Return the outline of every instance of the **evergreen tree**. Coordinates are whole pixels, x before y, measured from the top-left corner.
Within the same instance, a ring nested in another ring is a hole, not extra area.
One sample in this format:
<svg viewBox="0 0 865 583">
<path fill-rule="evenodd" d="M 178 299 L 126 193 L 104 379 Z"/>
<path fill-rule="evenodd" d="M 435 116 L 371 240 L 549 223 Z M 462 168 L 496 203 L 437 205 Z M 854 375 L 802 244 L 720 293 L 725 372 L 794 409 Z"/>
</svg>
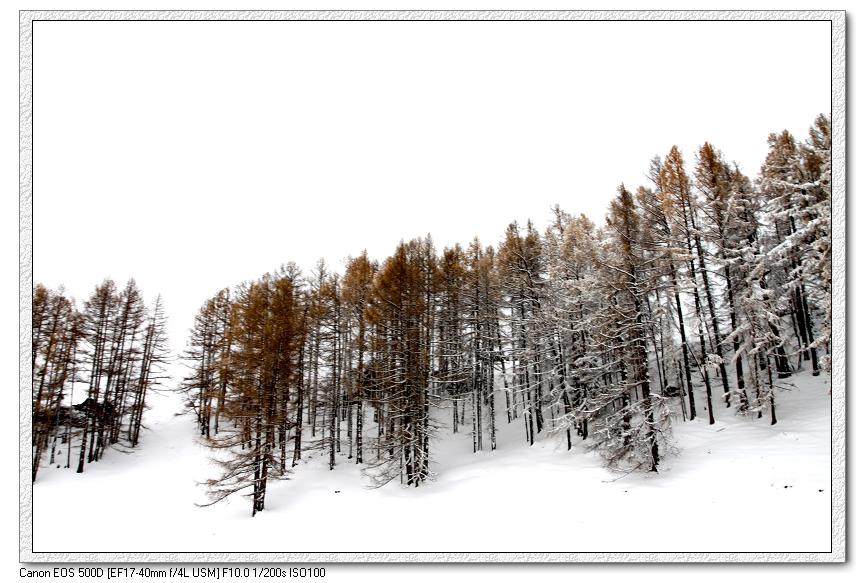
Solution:
<svg viewBox="0 0 865 583">
<path fill-rule="evenodd" d="M 820 373 L 814 340 L 810 302 L 804 280 L 804 265 L 813 260 L 812 237 L 802 237 L 808 232 L 801 229 L 813 215 L 813 206 L 809 190 L 804 187 L 805 179 L 800 161 L 800 148 L 790 133 L 786 130 L 778 134 L 770 134 L 768 141 L 770 148 L 761 170 L 759 188 L 766 202 L 766 211 L 772 228 L 765 234 L 772 271 L 766 276 L 773 280 L 771 287 L 779 292 L 779 297 L 789 307 L 783 311 L 789 313 L 792 319 L 801 357 L 810 362 L 814 376 Z M 784 375 L 789 371 L 779 370 Z"/>
<path fill-rule="evenodd" d="M 737 330 L 737 307 L 735 301 L 736 291 L 734 281 L 741 281 L 744 274 L 731 271 L 731 258 L 737 244 L 745 235 L 747 228 L 742 222 L 742 208 L 745 203 L 743 199 L 749 190 L 741 174 L 731 169 L 717 150 L 706 142 L 699 150 L 695 172 L 696 184 L 703 197 L 703 208 L 705 216 L 704 231 L 706 239 L 713 244 L 724 282 L 730 330 Z M 741 340 L 738 334 L 732 333 L 731 337 L 736 375 L 736 392 L 740 410 L 747 410 L 748 404 L 743 363 L 739 351 Z M 726 393 L 725 400 L 727 407 L 731 406 L 730 394 Z M 716 319 L 714 326 L 719 325 Z M 719 355 L 724 354 L 719 350 Z"/>
<path fill-rule="evenodd" d="M 429 419 L 430 403 L 432 397 L 430 352 L 425 350 L 431 330 L 428 311 L 432 280 L 427 272 L 434 257 L 429 242 L 417 239 L 399 245 L 394 255 L 385 260 L 375 278 L 368 308 L 368 318 L 374 324 L 370 368 L 376 387 L 374 400 L 380 427 L 376 460 L 368 462 L 368 473 L 378 486 L 399 477 L 407 485 L 417 486 L 429 477 L 429 440 L 434 428 Z"/>
<path fill-rule="evenodd" d="M 541 287 L 541 243 L 539 235 L 529 221 L 524 236 L 516 222 L 509 225 L 496 257 L 503 306 L 506 311 L 504 331 L 508 340 L 510 355 L 514 372 L 513 388 L 515 397 L 523 414 L 526 427 L 526 438 L 530 445 L 534 444 L 535 434 L 543 429 L 544 419 L 542 408 L 542 394 L 543 384 L 541 379 L 539 327 Z"/>
<path fill-rule="evenodd" d="M 611 466 L 622 469 L 644 468 L 655 473 L 661 458 L 664 436 L 669 426 L 668 413 L 663 402 L 651 390 L 649 375 L 647 324 L 644 303 L 647 294 L 646 261 L 642 239 L 643 229 L 632 194 L 621 185 L 618 197 L 612 202 L 607 220 L 608 230 L 603 253 L 599 259 L 607 312 L 598 319 L 604 326 L 604 336 L 598 338 L 607 360 L 611 364 L 608 384 L 595 394 L 593 407 L 603 414 L 594 432 L 596 445 Z"/>
<path fill-rule="evenodd" d="M 694 202 L 691 191 L 690 180 L 684 168 L 684 163 L 678 148 L 674 146 L 668 154 L 659 170 L 658 181 L 662 203 L 669 211 L 671 234 L 677 242 L 680 253 L 680 263 L 685 265 L 687 269 L 685 277 L 693 297 L 694 305 L 694 313 L 700 346 L 700 359 L 694 358 L 698 365 L 706 392 L 709 423 L 713 425 L 715 421 L 709 368 L 719 362 L 710 356 L 712 351 L 704 332 L 706 326 L 698 277 L 707 275 L 701 241 L 695 219 Z M 710 290 L 707 281 L 703 278 L 711 310 L 713 310 Z M 725 392 L 728 392 L 725 369 L 721 365 L 722 377 L 725 382 Z"/>
<path fill-rule="evenodd" d="M 349 435 L 349 440 L 354 439 L 356 446 L 355 462 L 359 464 L 364 462 L 363 449 L 364 451 L 363 435 L 365 411 L 363 407 L 364 400 L 370 397 L 367 393 L 369 376 L 366 370 L 369 348 L 368 322 L 366 312 L 377 266 L 369 260 L 365 250 L 360 256 L 349 261 L 342 279 L 342 301 L 346 307 L 349 330 L 353 330 L 353 339 L 349 344 L 356 352 L 356 366 L 349 376 L 349 384 L 347 391 L 349 401 L 356 409 L 356 430 L 354 436 Z"/>
<path fill-rule="evenodd" d="M 81 337 L 80 319 L 71 300 L 65 297 L 62 289 L 57 293 L 38 283 L 34 288 L 33 299 L 33 328 L 32 361 L 33 365 L 32 436 L 33 455 L 32 462 L 32 480 L 35 481 L 45 450 L 52 441 L 51 463 L 53 463 L 57 437 L 69 412 L 61 405 L 66 397 L 66 390 L 71 387 L 75 380 L 76 351 Z"/>
</svg>

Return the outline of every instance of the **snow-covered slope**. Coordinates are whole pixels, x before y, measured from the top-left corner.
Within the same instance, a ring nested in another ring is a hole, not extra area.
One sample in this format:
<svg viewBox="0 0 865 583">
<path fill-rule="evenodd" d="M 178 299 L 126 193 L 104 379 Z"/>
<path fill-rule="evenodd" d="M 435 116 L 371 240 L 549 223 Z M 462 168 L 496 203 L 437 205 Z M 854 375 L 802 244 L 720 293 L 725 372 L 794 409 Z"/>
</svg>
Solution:
<svg viewBox="0 0 865 583">
<path fill-rule="evenodd" d="M 44 468 L 33 491 L 34 552 L 89 551 L 114 552 L 330 552 L 334 551 L 425 552 L 437 551 L 652 552 L 814 552 L 830 550 L 830 401 L 825 378 L 796 374 L 778 398 L 778 424 L 735 418 L 731 410 L 716 402 L 717 423 L 709 427 L 704 417 L 673 426 L 677 453 L 666 458 L 658 475 L 609 473 L 595 454 L 585 452 L 580 442 L 569 452 L 559 437 L 542 435 L 531 449 L 526 443 L 523 424 L 499 420 L 498 450 L 471 453 L 471 435 L 442 432 L 434 446 L 436 480 L 419 488 L 406 488 L 395 482 L 373 490 L 357 465 L 342 454 L 332 472 L 321 454 L 309 453 L 288 480 L 268 483 L 266 510 L 252 519 L 249 499 L 238 495 L 207 509 L 195 505 L 207 501 L 201 482 L 217 472 L 208 462 L 209 450 L 198 442 L 192 418 L 179 412 L 181 403 L 175 394 L 157 397 L 146 421 L 150 428 L 139 450 L 126 455 L 112 451 L 81 475 L 65 469 Z"/>
</svg>

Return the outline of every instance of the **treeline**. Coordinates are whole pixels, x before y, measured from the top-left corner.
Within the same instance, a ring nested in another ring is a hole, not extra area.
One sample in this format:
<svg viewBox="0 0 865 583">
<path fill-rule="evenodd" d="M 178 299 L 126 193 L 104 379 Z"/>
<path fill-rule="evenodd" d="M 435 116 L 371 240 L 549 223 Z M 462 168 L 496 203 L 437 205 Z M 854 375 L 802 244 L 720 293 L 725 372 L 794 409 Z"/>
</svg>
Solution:
<svg viewBox="0 0 865 583">
<path fill-rule="evenodd" d="M 496 422 L 521 423 L 530 446 L 541 432 L 561 433 L 570 450 L 574 439 L 583 439 L 615 469 L 656 471 L 666 451 L 673 414 L 693 421 L 705 405 L 707 422 L 714 423 L 716 407 L 734 408 L 740 415 L 777 421 L 775 398 L 779 380 L 807 367 L 815 375 L 831 366 L 830 122 L 821 114 L 803 143 L 786 132 L 769 135 L 769 151 L 759 177 L 753 183 L 708 142 L 698 150 L 690 174 L 678 148 L 650 162 L 650 183 L 633 192 L 620 185 L 603 226 L 556 208 L 551 224 L 541 233 L 532 225 L 510 224 L 497 248 L 474 242 L 436 250 L 430 237 L 400 243 L 393 254 L 379 264 L 364 253 L 348 261 L 343 274 L 329 272 L 322 261 L 308 278 L 293 264 L 210 298 L 197 315 L 186 357 L 192 372 L 184 383 L 203 438 L 220 450 L 221 475 L 207 483 L 213 503 L 237 491 L 251 489 L 254 513 L 263 510 L 268 479 L 285 476 L 309 447 L 323 448 L 332 469 L 340 452 L 363 466 L 375 485 L 398 479 L 414 487 L 430 478 L 431 440 L 437 431 L 470 425 L 473 451 L 496 448 Z M 433 408 L 448 408 L 447 416 L 430 414 Z M 497 421 L 496 406 L 506 414 Z"/>
<path fill-rule="evenodd" d="M 159 381 L 160 365 L 167 360 L 165 321 L 161 299 L 157 298 L 150 309 L 146 308 L 141 293 L 132 279 L 120 291 L 112 280 L 107 280 L 97 286 L 80 311 L 72 298 L 66 296 L 64 290 L 53 291 L 38 283 L 33 291 L 32 332 L 32 478 L 34 482 L 46 452 L 50 447 L 49 464 L 64 464 L 67 469 L 77 462 L 77 473 L 84 472 L 85 464 L 98 461 L 108 446 L 137 447 L 148 393 Z"/>
</svg>

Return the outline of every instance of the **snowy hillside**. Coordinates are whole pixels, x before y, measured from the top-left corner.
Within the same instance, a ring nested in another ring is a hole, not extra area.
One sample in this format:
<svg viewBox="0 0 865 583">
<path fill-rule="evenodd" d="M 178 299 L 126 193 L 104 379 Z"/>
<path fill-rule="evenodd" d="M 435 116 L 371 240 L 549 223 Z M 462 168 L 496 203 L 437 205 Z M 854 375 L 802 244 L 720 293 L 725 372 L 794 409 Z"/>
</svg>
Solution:
<svg viewBox="0 0 865 583">
<path fill-rule="evenodd" d="M 419 488 L 406 488 L 395 482 L 373 490 L 357 465 L 343 452 L 330 472 L 324 451 L 307 454 L 288 480 L 271 482 L 265 511 L 251 518 L 249 500 L 237 494 L 212 507 L 195 506 L 207 502 L 202 482 L 217 472 L 207 461 L 212 452 L 198 441 L 194 418 L 182 413 L 178 395 L 157 396 L 146 418 L 141 448 L 126 455 L 112 451 L 82 475 L 64 469 L 44 468 L 33 488 L 33 551 L 175 552 L 484 551 L 607 552 L 619 551 L 684 552 L 830 551 L 830 400 L 827 376 L 813 377 L 806 372 L 793 376 L 777 396 L 778 424 L 740 418 L 716 403 L 717 422 L 709 427 L 704 415 L 692 422 L 674 421 L 673 434 L 678 453 L 667 457 L 657 474 L 612 474 L 597 455 L 583 453 L 581 441 L 568 452 L 561 437 L 541 434 L 533 447 L 526 444 L 523 423 L 507 423 L 501 410 L 497 451 L 472 454 L 470 427 L 455 436 L 445 427 L 433 444 L 436 478 Z M 87 508 L 87 524 L 81 524 L 82 509 Z M 443 421 L 451 413 L 437 410 Z"/>
</svg>

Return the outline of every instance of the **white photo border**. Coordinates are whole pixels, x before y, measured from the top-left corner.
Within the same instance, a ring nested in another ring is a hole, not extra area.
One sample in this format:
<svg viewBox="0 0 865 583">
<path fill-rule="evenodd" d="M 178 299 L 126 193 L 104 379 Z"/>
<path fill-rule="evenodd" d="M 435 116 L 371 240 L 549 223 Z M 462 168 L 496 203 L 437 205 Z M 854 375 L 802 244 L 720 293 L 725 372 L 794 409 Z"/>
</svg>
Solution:
<svg viewBox="0 0 865 583">
<path fill-rule="evenodd" d="M 19 16 L 19 358 L 19 561 L 27 563 L 106 562 L 143 563 L 276 563 L 293 562 L 316 563 L 398 563 L 402 562 L 451 563 L 509 562 L 517 563 L 611 562 L 620 563 L 659 562 L 669 563 L 776 562 L 846 562 L 846 133 L 846 13 L 842 11 L 416 11 L 86 11 L 61 10 L 57 11 L 20 11 Z M 220 20 L 236 21 L 259 20 L 413 20 L 493 20 L 634 21 L 638 20 L 713 21 L 830 21 L 832 48 L 832 268 L 832 379 L 831 386 L 832 430 L 832 552 L 678 553 L 605 552 L 578 553 L 512 552 L 423 552 L 411 553 L 361 552 L 247 553 L 157 552 L 33 552 L 31 457 L 28 445 L 31 439 L 31 372 L 28 367 L 32 317 L 33 181 L 33 22 L 47 20 L 162 20 L 181 21 Z"/>
</svg>

